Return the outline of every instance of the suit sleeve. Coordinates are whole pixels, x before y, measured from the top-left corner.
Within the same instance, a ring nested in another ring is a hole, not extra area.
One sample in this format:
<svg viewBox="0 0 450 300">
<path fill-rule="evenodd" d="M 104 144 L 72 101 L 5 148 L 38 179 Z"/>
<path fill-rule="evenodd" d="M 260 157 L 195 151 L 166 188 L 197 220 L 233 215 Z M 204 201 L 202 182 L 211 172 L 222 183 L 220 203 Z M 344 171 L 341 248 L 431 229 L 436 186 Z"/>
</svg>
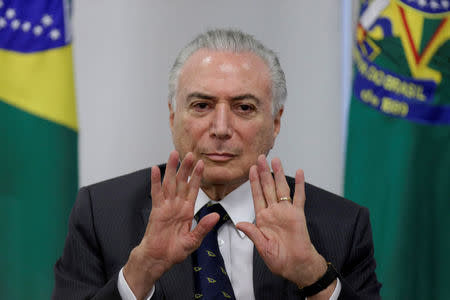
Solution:
<svg viewBox="0 0 450 300">
<path fill-rule="evenodd" d="M 117 286 L 118 273 L 108 279 L 106 278 L 103 265 L 102 254 L 97 239 L 93 222 L 92 206 L 88 188 L 81 188 L 69 219 L 68 234 L 66 238 L 63 254 L 54 266 L 55 284 L 52 299 L 121 299 Z"/>
<path fill-rule="evenodd" d="M 381 299 L 379 294 L 381 286 L 377 279 L 375 272 L 376 263 L 374 257 L 374 249 L 368 209 L 364 208 L 361 208 L 356 221 L 352 242 L 353 244 L 345 264 L 341 272 L 340 278 L 342 286 L 340 294 L 338 299 Z"/>
</svg>

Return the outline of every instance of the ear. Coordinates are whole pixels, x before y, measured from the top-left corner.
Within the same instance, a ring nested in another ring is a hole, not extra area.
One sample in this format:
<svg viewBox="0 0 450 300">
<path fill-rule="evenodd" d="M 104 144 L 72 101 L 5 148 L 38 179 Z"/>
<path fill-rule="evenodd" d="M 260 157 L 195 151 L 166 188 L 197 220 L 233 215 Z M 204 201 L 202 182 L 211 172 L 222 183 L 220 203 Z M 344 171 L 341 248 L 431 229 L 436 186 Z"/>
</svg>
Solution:
<svg viewBox="0 0 450 300">
<path fill-rule="evenodd" d="M 174 108 L 172 106 L 172 102 L 169 98 L 168 102 L 169 114 L 169 120 L 171 131 L 173 132 L 174 115 L 175 113 Z"/>
<path fill-rule="evenodd" d="M 284 106 L 282 106 L 278 111 L 275 116 L 274 119 L 274 126 L 273 139 L 275 140 L 280 131 L 281 122 L 281 118 L 284 110 Z"/>
</svg>

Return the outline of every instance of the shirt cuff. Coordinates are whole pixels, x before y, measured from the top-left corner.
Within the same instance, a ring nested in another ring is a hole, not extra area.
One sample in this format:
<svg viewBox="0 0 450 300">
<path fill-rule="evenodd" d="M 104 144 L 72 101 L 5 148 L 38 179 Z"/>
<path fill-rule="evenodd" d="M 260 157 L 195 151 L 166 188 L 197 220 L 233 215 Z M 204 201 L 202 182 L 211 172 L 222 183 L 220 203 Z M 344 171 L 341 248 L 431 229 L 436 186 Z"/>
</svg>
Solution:
<svg viewBox="0 0 450 300">
<path fill-rule="evenodd" d="M 329 299 L 330 300 L 337 300 L 340 294 L 341 288 L 341 284 L 339 278 L 337 278 L 337 284 L 333 293 Z"/>
<path fill-rule="evenodd" d="M 125 280 L 123 273 L 123 267 L 122 267 L 119 273 L 117 286 L 120 295 L 123 300 L 137 300 L 135 296 Z M 153 285 L 150 291 L 145 298 L 145 300 L 150 300 L 153 295 L 155 291 L 155 286 Z"/>
<path fill-rule="evenodd" d="M 337 278 L 337 283 L 335 289 L 333 293 L 330 297 L 329 300 L 337 300 L 340 294 L 341 288 L 341 284 L 339 278 Z M 305 300 L 309 299 L 307 298 L 305 298 Z"/>
</svg>

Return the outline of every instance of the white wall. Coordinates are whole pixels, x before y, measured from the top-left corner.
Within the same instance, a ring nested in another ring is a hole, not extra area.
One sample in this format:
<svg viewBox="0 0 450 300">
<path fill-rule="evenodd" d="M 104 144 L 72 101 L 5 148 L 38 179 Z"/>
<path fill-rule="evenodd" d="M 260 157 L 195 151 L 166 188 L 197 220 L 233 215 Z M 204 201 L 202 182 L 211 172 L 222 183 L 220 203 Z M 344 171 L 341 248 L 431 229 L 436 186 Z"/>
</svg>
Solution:
<svg viewBox="0 0 450 300">
<path fill-rule="evenodd" d="M 85 185 L 166 161 L 172 146 L 168 124 L 167 93 L 167 73 L 179 49 L 196 35 L 208 28 L 225 26 L 238 28 L 252 34 L 279 54 L 288 81 L 288 97 L 281 132 L 272 154 L 281 157 L 288 174 L 294 174 L 297 168 L 303 168 L 308 182 L 340 194 L 342 190 L 341 119 L 340 79 L 341 2 L 334 0 L 306 1 L 268 1 L 254 0 L 250 1 L 150 0 L 79 0 L 74 2 L 74 52 L 79 122 L 80 152 L 80 184 Z"/>
</svg>

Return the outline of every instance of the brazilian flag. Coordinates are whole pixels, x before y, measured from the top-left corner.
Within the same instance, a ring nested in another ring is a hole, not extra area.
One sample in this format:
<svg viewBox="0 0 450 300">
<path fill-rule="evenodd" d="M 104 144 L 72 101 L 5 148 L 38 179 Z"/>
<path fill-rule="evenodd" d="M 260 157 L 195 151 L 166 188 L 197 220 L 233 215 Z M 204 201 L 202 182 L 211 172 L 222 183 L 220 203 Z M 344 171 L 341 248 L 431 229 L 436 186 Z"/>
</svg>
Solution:
<svg viewBox="0 0 450 300">
<path fill-rule="evenodd" d="M 62 0 L 0 0 L 0 255 L 1 259 L 0 286 L 0 299 L 49 299 L 53 288 L 53 266 L 56 260 L 61 254 L 67 227 L 67 218 L 77 192 L 77 127 L 70 28 L 70 3 Z"/>
<path fill-rule="evenodd" d="M 354 61 L 353 88 L 349 115 L 344 196 L 369 208 L 371 213 L 377 265 L 377 274 L 383 285 L 382 292 L 383 299 L 449 299 L 450 291 L 449 275 L 450 263 L 450 0 L 375 0 L 361 1 L 359 20 L 353 53 Z"/>
</svg>

